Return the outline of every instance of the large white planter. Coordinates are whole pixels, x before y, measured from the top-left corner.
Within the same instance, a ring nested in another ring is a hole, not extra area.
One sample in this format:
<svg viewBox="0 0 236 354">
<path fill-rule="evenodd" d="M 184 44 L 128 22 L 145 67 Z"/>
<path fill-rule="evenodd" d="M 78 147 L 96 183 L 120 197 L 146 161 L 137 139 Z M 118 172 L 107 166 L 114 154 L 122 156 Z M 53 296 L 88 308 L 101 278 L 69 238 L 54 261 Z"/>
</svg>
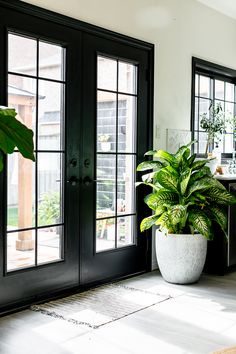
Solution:
<svg viewBox="0 0 236 354">
<path fill-rule="evenodd" d="M 200 234 L 166 234 L 164 231 L 156 230 L 156 253 L 158 265 L 163 278 L 168 282 L 178 284 L 188 284 L 197 282 L 201 274 L 205 263 L 207 248 L 207 239 Z"/>
</svg>

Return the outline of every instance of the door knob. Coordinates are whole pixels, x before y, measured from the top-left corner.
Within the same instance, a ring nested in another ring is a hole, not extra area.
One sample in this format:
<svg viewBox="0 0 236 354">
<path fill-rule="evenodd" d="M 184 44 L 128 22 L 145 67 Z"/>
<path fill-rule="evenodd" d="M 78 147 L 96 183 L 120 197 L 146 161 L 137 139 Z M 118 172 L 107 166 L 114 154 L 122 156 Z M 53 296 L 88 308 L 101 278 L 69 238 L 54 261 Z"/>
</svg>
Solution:
<svg viewBox="0 0 236 354">
<path fill-rule="evenodd" d="M 76 167 L 77 163 L 77 160 L 74 158 L 72 158 L 69 162 L 69 166 L 72 167 Z"/>
<path fill-rule="evenodd" d="M 88 176 L 87 176 L 83 178 L 83 184 L 87 186 L 94 182 L 95 182 L 97 181 L 92 179 Z"/>
<path fill-rule="evenodd" d="M 73 186 L 75 186 L 79 181 L 79 179 L 75 176 L 70 177 L 67 181 L 67 183 L 69 183 Z"/>
</svg>

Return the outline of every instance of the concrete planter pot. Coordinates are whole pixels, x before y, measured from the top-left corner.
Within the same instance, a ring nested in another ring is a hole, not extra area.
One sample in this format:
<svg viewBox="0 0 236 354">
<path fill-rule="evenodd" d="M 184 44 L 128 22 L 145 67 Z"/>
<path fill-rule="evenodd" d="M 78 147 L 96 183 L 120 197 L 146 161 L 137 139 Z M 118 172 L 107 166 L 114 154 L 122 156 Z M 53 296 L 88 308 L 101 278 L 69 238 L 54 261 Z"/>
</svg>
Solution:
<svg viewBox="0 0 236 354">
<path fill-rule="evenodd" d="M 163 277 L 167 282 L 177 284 L 190 284 L 198 281 L 202 272 L 205 263 L 207 248 L 207 239 L 200 234 L 166 234 L 164 231 L 156 230 L 156 253 L 158 265 L 161 273 Z"/>
</svg>

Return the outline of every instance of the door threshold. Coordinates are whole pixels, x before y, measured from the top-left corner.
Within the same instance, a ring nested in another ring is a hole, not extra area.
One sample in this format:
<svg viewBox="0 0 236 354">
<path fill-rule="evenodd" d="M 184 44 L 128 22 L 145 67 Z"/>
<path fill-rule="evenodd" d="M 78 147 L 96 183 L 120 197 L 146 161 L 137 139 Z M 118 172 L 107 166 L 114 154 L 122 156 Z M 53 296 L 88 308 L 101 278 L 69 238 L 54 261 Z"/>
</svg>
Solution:
<svg viewBox="0 0 236 354">
<path fill-rule="evenodd" d="M 96 282 L 78 286 L 78 285 L 67 288 L 61 289 L 48 293 L 46 293 L 29 298 L 22 301 L 11 304 L 0 308 L 0 318 L 15 313 L 23 311 L 30 308 L 30 306 L 47 302 L 55 300 L 72 295 L 83 292 L 100 287 L 100 286 L 115 283 L 147 273 L 151 271 L 142 271 L 136 273 L 120 276 L 116 278 L 111 278 Z"/>
</svg>

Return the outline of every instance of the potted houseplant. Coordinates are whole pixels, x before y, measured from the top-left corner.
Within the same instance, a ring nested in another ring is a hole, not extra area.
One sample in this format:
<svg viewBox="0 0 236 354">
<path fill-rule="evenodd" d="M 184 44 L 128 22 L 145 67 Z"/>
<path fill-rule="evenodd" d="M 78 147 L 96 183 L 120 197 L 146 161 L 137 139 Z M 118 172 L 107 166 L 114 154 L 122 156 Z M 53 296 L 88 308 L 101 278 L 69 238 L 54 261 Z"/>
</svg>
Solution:
<svg viewBox="0 0 236 354">
<path fill-rule="evenodd" d="M 225 133 L 225 121 L 226 119 L 225 114 L 220 103 L 218 103 L 215 105 L 211 103 L 211 104 L 209 108 L 209 114 L 205 113 L 203 113 L 200 117 L 200 126 L 207 134 L 207 138 L 205 150 L 206 157 L 208 153 L 212 153 L 209 150 L 210 146 L 212 151 L 212 148 L 215 141 L 216 146 L 218 146 L 223 134 Z"/>
<path fill-rule="evenodd" d="M 227 223 L 227 213 L 224 207 L 230 204 L 236 203 L 236 198 L 228 192 L 222 184 L 214 178 L 207 164 L 208 160 L 196 160 L 196 154 L 191 155 L 190 147 L 193 142 L 189 144 L 181 147 L 174 155 L 162 150 L 146 152 L 146 155 L 151 155 L 158 160 L 154 161 L 143 161 L 137 168 L 138 171 L 154 170 L 153 172 L 143 175 L 142 181 L 137 184 L 144 184 L 152 188 L 152 192 L 145 197 L 145 202 L 154 214 L 142 220 L 141 225 L 141 232 L 155 225 L 160 226 L 156 233 L 156 249 L 157 259 L 161 273 L 165 280 L 172 283 L 184 284 L 196 282 L 199 278 L 204 266 L 207 248 L 207 240 L 211 240 L 214 236 L 213 229 L 213 222 L 218 223 L 226 235 Z"/>
<path fill-rule="evenodd" d="M 102 134 L 104 135 L 99 135 L 98 140 L 101 144 L 101 150 L 104 151 L 110 151 L 111 147 L 111 142 L 109 141 L 110 137 L 110 135 L 108 134 Z"/>
<path fill-rule="evenodd" d="M 4 170 L 3 169 L 3 154 L 9 154 L 13 153 L 13 152 L 16 147 L 23 157 L 35 161 L 34 153 L 33 152 L 34 148 L 33 141 L 33 130 L 29 129 L 23 124 L 18 120 L 16 118 L 17 113 L 16 113 L 15 109 L 4 107 L 0 107 L 0 171 Z"/>
<path fill-rule="evenodd" d="M 207 133 L 207 137 L 205 150 L 205 154 L 209 159 L 209 166 L 212 173 L 215 173 L 217 167 L 221 162 L 221 153 L 219 150 L 219 143 L 221 140 L 226 128 L 226 117 L 225 113 L 222 108 L 221 103 L 215 104 L 211 103 L 209 109 L 209 113 L 205 112 L 200 117 L 200 125 L 201 129 Z"/>
</svg>

